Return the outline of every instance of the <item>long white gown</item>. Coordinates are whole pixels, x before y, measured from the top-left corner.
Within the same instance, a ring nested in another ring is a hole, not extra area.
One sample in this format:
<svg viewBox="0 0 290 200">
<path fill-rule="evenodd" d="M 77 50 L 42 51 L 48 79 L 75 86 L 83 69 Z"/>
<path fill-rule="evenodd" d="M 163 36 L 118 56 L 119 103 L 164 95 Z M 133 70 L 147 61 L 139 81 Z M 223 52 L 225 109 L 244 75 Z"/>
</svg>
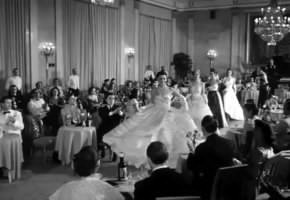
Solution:
<svg viewBox="0 0 290 200">
<path fill-rule="evenodd" d="M 224 88 L 223 95 L 224 109 L 226 114 L 232 119 L 237 120 L 244 120 L 244 117 L 243 110 L 238 100 L 234 90 L 235 80 L 235 78 L 231 77 L 226 77 L 224 80 L 225 90 Z"/>
<path fill-rule="evenodd" d="M 190 132 L 197 130 L 196 125 L 187 112 L 188 107 L 184 96 L 182 99 L 183 104 L 181 108 L 178 109 L 171 106 L 172 93 L 162 95 L 158 94 L 154 99 L 154 103 L 146 106 L 130 118 L 126 120 L 104 136 L 103 141 L 109 145 L 110 145 L 112 150 L 117 153 L 123 152 L 125 154 L 125 158 L 129 165 L 133 165 L 138 168 L 142 165 L 147 163 L 146 149 L 151 142 L 156 141 L 160 141 L 167 145 L 169 152 L 169 156 L 168 165 L 175 169 L 180 152 L 181 153 L 189 153 L 186 135 Z"/>
<path fill-rule="evenodd" d="M 190 96 L 187 97 L 187 100 L 189 108 L 189 114 L 194 121 L 197 126 L 198 130 L 201 131 L 201 122 L 204 117 L 208 115 L 211 115 L 212 117 L 212 113 L 207 103 L 207 98 L 205 94 L 204 93 L 204 84 L 201 82 L 194 82 L 190 89 Z"/>
</svg>

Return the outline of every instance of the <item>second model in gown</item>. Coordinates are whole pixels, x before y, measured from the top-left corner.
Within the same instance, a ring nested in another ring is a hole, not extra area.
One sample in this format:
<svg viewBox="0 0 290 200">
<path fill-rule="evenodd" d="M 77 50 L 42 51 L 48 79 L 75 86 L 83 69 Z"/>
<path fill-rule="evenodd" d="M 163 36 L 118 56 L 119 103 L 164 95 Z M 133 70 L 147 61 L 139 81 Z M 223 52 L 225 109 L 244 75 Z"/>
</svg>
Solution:
<svg viewBox="0 0 290 200">
<path fill-rule="evenodd" d="M 223 100 L 225 113 L 232 119 L 237 120 L 244 120 L 244 117 L 243 110 L 237 98 L 236 94 L 234 90 L 235 84 L 235 78 L 231 76 L 232 75 L 228 73 L 232 73 L 231 70 L 229 70 L 227 71 L 228 75 L 227 78 L 226 76 L 223 82 L 225 86 L 225 88 L 223 92 Z"/>
<path fill-rule="evenodd" d="M 201 128 L 201 122 L 204 117 L 208 115 L 212 115 L 212 113 L 207 103 L 207 97 L 205 93 L 205 88 L 204 84 L 200 79 L 199 75 L 199 71 L 194 72 L 194 79 L 189 90 L 190 94 L 187 98 L 187 100 L 189 108 L 189 113 L 199 130 L 199 131 L 203 130 Z"/>
<path fill-rule="evenodd" d="M 178 157 L 180 153 L 188 153 L 187 140 L 186 135 L 191 132 L 197 129 L 192 119 L 186 112 L 187 106 L 185 98 L 181 96 L 177 97 L 183 105 L 178 109 L 171 106 L 171 100 L 175 92 L 174 92 L 169 88 L 161 86 L 153 91 L 152 104 L 147 105 L 146 107 L 142 109 L 133 116 L 127 120 L 126 120 L 117 127 L 104 136 L 104 142 L 111 146 L 112 150 L 117 153 L 123 152 L 129 165 L 133 165 L 137 167 L 147 163 L 146 149 L 149 144 L 154 141 L 160 141 L 167 145 L 169 153 L 169 166 L 175 168 Z M 166 75 L 159 75 L 158 79 L 166 79 Z"/>
</svg>

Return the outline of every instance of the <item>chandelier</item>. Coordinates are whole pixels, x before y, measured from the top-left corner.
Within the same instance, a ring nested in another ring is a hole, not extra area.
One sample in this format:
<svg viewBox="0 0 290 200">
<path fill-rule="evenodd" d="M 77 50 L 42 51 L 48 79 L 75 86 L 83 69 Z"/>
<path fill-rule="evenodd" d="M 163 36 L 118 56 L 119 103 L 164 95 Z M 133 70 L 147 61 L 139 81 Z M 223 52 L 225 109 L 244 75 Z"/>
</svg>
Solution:
<svg viewBox="0 0 290 200">
<path fill-rule="evenodd" d="M 278 5 L 277 0 L 271 0 L 269 6 L 265 8 L 261 8 L 262 17 L 256 18 L 255 21 L 255 30 L 254 28 L 255 33 L 259 35 L 263 40 L 267 42 L 267 45 L 271 46 L 275 46 L 278 42 L 282 40 L 286 34 L 290 32 L 290 17 L 284 17 L 285 12 L 287 8 L 282 8 Z"/>
</svg>

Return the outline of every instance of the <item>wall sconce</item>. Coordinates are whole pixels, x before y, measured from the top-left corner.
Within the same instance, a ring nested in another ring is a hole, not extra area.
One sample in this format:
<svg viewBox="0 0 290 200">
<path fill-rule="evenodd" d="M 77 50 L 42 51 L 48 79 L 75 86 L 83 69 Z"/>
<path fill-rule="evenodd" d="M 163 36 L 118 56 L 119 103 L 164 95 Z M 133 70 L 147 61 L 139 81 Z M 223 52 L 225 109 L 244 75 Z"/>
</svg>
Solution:
<svg viewBox="0 0 290 200">
<path fill-rule="evenodd" d="M 207 56 L 210 62 L 210 69 L 214 68 L 214 61 L 217 56 L 218 55 L 216 50 L 212 49 L 210 49 L 209 51 L 208 49 Z"/>
<path fill-rule="evenodd" d="M 48 71 L 49 67 L 48 58 L 54 54 L 55 50 L 55 45 L 51 42 L 41 42 L 39 46 L 40 54 L 44 56 L 45 60 L 46 68 L 46 85 L 48 85 Z"/>
<path fill-rule="evenodd" d="M 125 54 L 126 54 L 128 58 L 133 58 L 135 55 L 135 49 L 130 47 L 126 47 L 128 48 L 125 48 Z"/>
</svg>

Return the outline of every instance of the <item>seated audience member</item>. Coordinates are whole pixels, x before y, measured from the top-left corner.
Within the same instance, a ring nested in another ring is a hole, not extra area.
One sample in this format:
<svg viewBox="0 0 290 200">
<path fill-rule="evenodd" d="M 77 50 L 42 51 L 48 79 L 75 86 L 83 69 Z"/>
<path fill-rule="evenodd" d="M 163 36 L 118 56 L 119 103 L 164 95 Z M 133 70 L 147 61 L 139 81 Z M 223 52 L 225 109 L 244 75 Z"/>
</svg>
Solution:
<svg viewBox="0 0 290 200">
<path fill-rule="evenodd" d="M 28 112 L 30 114 L 34 117 L 40 119 L 44 118 L 46 114 L 46 103 L 44 99 L 42 98 L 41 91 L 37 89 L 36 89 L 32 91 L 32 96 L 27 106 Z"/>
<path fill-rule="evenodd" d="M 276 144 L 278 149 L 281 150 L 286 149 L 290 149 L 290 99 L 287 99 L 284 104 L 283 109 L 285 117 L 284 119 L 280 120 L 276 127 L 275 128 L 277 134 L 276 135 Z"/>
<path fill-rule="evenodd" d="M 150 81 L 150 82 L 154 80 L 155 79 L 155 75 L 152 69 L 152 66 L 151 65 L 147 65 L 146 68 L 146 70 L 144 74 L 144 80 Z"/>
<path fill-rule="evenodd" d="M 217 133 L 218 129 L 218 125 L 217 121 L 214 117 L 210 116 L 205 116 L 201 122 L 202 128 L 206 141 L 197 146 L 194 153 L 190 153 L 187 161 L 188 167 L 195 175 L 194 184 L 197 187 L 203 200 L 207 200 L 210 199 L 212 188 L 213 183 L 216 173 L 219 168 L 233 165 L 234 155 L 234 145 L 231 141 L 221 137 Z"/>
<path fill-rule="evenodd" d="M 110 82 L 109 88 L 107 89 L 109 89 L 109 93 L 117 94 L 118 89 L 117 85 L 116 80 L 115 78 L 112 78 Z"/>
<path fill-rule="evenodd" d="M 261 120 L 255 120 L 255 124 L 253 140 L 251 145 L 251 149 L 249 154 L 247 158 L 249 164 L 256 165 L 257 165 L 261 162 L 263 162 L 268 159 L 274 156 L 273 145 L 273 133 L 271 128 L 269 124 Z"/>
<path fill-rule="evenodd" d="M 17 110 L 22 110 L 23 108 L 23 97 L 20 90 L 19 91 L 17 87 L 15 86 L 17 85 L 11 85 L 8 92 L 8 97 L 11 98 L 12 102 L 12 109 Z"/>
<path fill-rule="evenodd" d="M 123 92 L 126 97 L 129 97 L 130 96 L 133 89 L 133 82 L 131 80 L 127 80 L 129 81 L 126 81 L 125 87 Z"/>
<path fill-rule="evenodd" d="M 43 82 L 42 81 L 38 81 L 37 83 L 36 81 L 35 88 L 36 89 L 37 89 L 41 91 L 42 97 L 44 100 L 48 100 L 47 97 L 47 90 L 45 89 L 48 89 L 43 86 Z"/>
<path fill-rule="evenodd" d="M 52 87 L 51 88 L 57 87 L 59 89 L 60 95 L 62 98 L 64 96 L 64 92 L 59 79 L 58 78 L 54 78 L 53 81 Z"/>
<path fill-rule="evenodd" d="M 148 147 L 146 153 L 148 158 L 148 162 L 152 171 L 151 176 L 140 181 L 135 184 L 134 196 L 135 200 L 154 200 L 158 197 L 166 197 L 185 196 L 189 196 L 191 193 L 191 189 L 187 184 L 183 178 L 181 174 L 177 173 L 175 170 L 171 169 L 167 166 L 167 163 L 169 155 L 166 145 L 158 141 L 151 143 Z"/>
<path fill-rule="evenodd" d="M 72 73 L 69 77 L 68 83 L 67 84 L 69 92 L 70 95 L 79 96 L 80 83 L 79 79 L 80 81 L 79 75 L 77 73 L 77 69 L 75 68 L 72 69 Z"/>
<path fill-rule="evenodd" d="M 62 124 L 67 125 L 71 124 L 78 125 L 80 122 L 80 118 L 81 112 L 79 108 L 78 109 L 77 99 L 78 98 L 73 95 L 72 95 L 68 98 L 68 102 L 61 110 L 61 112 Z M 66 122 L 70 121 L 69 122 L 69 123 Z"/>
<path fill-rule="evenodd" d="M 23 120 L 22 115 L 20 112 L 12 109 L 12 99 L 9 97 L 3 97 L 2 102 L 2 109 L 0 113 L 0 125 L 1 129 L 0 131 L 5 134 L 15 134 L 20 136 L 21 138 L 21 132 L 24 128 Z"/>
<path fill-rule="evenodd" d="M 258 110 L 255 104 L 253 103 L 248 103 L 244 105 L 244 114 L 245 118 L 244 125 L 244 132 L 246 135 L 246 142 L 243 154 L 246 155 L 248 154 L 251 148 L 252 144 L 254 131 L 255 125 L 255 120 L 259 119 L 258 115 L 257 117 L 258 111 Z"/>
<path fill-rule="evenodd" d="M 59 188 L 56 192 L 49 197 L 49 200 L 110 200 L 123 200 L 124 198 L 118 190 L 112 186 L 105 182 L 101 180 L 101 175 L 96 173 L 100 165 L 100 161 L 97 154 L 96 150 L 92 147 L 87 146 L 83 147 L 79 153 L 75 155 L 75 157 L 73 161 L 74 165 L 74 171 L 80 178 L 76 180 L 66 183 Z"/>
<path fill-rule="evenodd" d="M 106 156 L 105 155 L 103 143 L 103 136 L 107 133 L 114 128 L 119 125 L 119 124 L 123 118 L 123 115 L 122 108 L 115 104 L 115 95 L 114 95 L 110 93 L 106 96 L 105 101 L 106 99 L 106 105 L 105 105 L 99 109 L 99 115 L 102 121 L 98 129 L 97 134 L 98 132 L 98 136 L 97 140 L 99 148 L 97 149 L 100 149 L 102 154 L 102 157 Z"/>
<path fill-rule="evenodd" d="M 99 89 L 95 87 L 90 87 L 88 91 L 87 101 L 88 107 L 88 113 L 89 111 L 92 115 L 92 113 L 96 112 L 100 105 L 99 96 Z"/>
<path fill-rule="evenodd" d="M 137 112 L 139 111 L 139 103 L 137 99 L 138 97 L 138 90 L 134 88 L 132 91 L 130 97 L 129 95 L 129 100 L 126 105 L 126 111 L 125 116 L 126 114 L 125 118 L 127 119 L 131 117 Z"/>
<path fill-rule="evenodd" d="M 23 132 L 23 146 L 24 156 L 27 158 L 30 154 L 33 140 L 40 137 L 40 136 L 44 135 L 43 121 L 42 120 L 46 115 L 46 114 L 49 109 L 49 108 L 44 100 L 41 96 L 41 91 L 37 89 L 35 89 L 31 91 L 31 97 L 27 105 L 27 111 L 23 118 L 25 126 Z"/>
<path fill-rule="evenodd" d="M 109 92 L 110 83 L 110 79 L 105 79 L 102 85 L 100 92 L 101 93 L 105 96 L 107 96 L 107 95 Z"/>
</svg>

